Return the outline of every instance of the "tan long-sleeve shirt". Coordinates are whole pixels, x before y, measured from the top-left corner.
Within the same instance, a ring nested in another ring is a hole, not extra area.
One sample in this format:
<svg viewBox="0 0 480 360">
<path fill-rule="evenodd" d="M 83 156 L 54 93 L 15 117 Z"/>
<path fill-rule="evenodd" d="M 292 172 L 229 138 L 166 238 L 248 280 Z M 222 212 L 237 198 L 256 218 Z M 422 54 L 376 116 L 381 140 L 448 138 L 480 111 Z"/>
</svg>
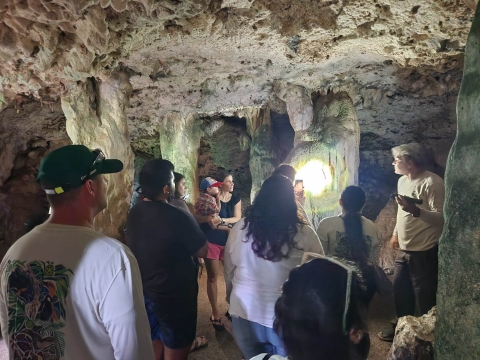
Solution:
<svg viewBox="0 0 480 360">
<path fill-rule="evenodd" d="M 413 215 L 404 211 L 399 205 L 398 208 L 396 226 L 393 235 L 398 237 L 400 249 L 408 251 L 424 251 L 433 247 L 437 244 L 443 229 L 444 220 L 443 215 L 443 208 L 445 196 L 444 181 L 437 175 L 429 171 L 425 171 L 418 179 L 411 180 L 406 176 L 402 176 L 398 182 L 398 194 L 420 199 L 424 200 L 421 205 L 416 205 L 421 209 L 419 218 L 412 217 Z"/>
</svg>

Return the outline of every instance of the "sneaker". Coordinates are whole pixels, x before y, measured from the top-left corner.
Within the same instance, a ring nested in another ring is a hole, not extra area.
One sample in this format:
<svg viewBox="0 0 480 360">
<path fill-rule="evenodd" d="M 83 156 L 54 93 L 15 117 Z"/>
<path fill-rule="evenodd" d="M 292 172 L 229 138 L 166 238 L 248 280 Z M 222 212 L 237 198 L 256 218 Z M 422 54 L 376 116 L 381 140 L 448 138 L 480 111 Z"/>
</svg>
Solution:
<svg viewBox="0 0 480 360">
<path fill-rule="evenodd" d="M 380 339 L 384 341 L 391 342 L 393 341 L 395 334 L 395 330 L 394 328 L 390 328 L 382 331 L 377 334 Z"/>
</svg>

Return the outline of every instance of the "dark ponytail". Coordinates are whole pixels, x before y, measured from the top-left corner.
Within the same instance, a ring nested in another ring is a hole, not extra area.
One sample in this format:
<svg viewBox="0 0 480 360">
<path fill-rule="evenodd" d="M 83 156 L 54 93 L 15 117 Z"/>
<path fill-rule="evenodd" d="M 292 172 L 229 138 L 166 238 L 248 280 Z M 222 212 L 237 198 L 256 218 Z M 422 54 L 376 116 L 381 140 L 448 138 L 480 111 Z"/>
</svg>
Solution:
<svg viewBox="0 0 480 360">
<path fill-rule="evenodd" d="M 350 247 L 351 259 L 352 260 L 361 264 L 359 265 L 367 265 L 370 250 L 363 235 L 362 219 L 360 213 L 361 210 L 365 204 L 366 195 L 363 189 L 357 186 L 348 186 L 343 192 L 341 196 L 342 206 L 346 214 L 343 217 L 344 225 L 346 232 L 347 241 Z"/>
</svg>

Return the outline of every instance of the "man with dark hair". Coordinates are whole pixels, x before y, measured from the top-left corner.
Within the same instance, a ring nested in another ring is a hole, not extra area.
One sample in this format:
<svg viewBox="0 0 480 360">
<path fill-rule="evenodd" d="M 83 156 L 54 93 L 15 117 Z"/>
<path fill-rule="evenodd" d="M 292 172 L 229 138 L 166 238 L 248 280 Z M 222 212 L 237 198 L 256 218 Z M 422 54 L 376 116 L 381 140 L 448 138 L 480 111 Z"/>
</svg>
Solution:
<svg viewBox="0 0 480 360">
<path fill-rule="evenodd" d="M 144 200 L 136 204 L 130 211 L 127 222 L 128 243 L 139 262 L 144 290 L 144 299 L 151 328 L 151 334 L 156 359 L 186 360 L 195 336 L 196 329 L 198 288 L 196 267 L 192 257 L 205 257 L 207 253 L 207 244 L 205 236 L 190 213 L 167 202 L 174 193 L 174 165 L 166 160 L 157 159 L 146 162 L 139 175 L 139 181 Z"/>
<path fill-rule="evenodd" d="M 101 175 L 122 171 L 123 165 L 120 160 L 107 160 L 101 150 L 92 151 L 81 145 L 70 145 L 55 150 L 42 159 L 37 179 L 45 191 L 52 208 L 52 214 L 46 223 L 37 226 L 21 238 L 9 249 L 0 266 L 1 278 L 0 313 L 3 336 L 8 345 L 11 358 L 47 358 L 77 360 L 134 360 L 153 359 L 153 352 L 149 337 L 148 321 L 143 303 L 141 281 L 136 259 L 126 246 L 93 230 L 93 221 L 96 215 L 106 207 L 106 179 Z"/>
<path fill-rule="evenodd" d="M 391 246 L 398 250 L 395 261 L 393 285 L 394 289 L 394 299 L 397 318 L 409 315 L 415 315 L 415 309 L 421 315 L 426 314 L 436 303 L 436 297 L 438 277 L 438 242 L 444 226 L 443 208 L 445 195 L 444 182 L 439 176 L 427 170 L 431 165 L 432 157 L 423 145 L 416 143 L 409 143 L 392 148 L 394 170 L 396 174 L 402 175 L 398 181 L 398 194 L 396 198 L 398 207 L 396 224 L 391 241 Z M 395 333 L 393 327 L 379 333 L 378 336 L 385 341 L 392 341 Z M 409 201 L 407 197 L 417 199 L 417 204 Z"/>
</svg>

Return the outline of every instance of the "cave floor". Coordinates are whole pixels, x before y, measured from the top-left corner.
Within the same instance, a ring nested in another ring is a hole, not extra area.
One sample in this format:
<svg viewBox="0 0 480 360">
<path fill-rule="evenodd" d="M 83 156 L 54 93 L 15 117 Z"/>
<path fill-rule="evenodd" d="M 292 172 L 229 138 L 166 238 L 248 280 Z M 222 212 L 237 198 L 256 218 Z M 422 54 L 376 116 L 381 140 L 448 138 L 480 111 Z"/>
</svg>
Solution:
<svg viewBox="0 0 480 360">
<path fill-rule="evenodd" d="M 223 319 L 226 326 L 226 331 L 215 331 L 212 326 L 209 320 L 209 316 L 211 313 L 206 291 L 206 274 L 205 271 L 199 281 L 199 285 L 200 289 L 198 302 L 199 306 L 198 313 L 197 335 L 203 335 L 207 337 L 209 345 L 205 348 L 191 354 L 188 359 L 195 360 L 221 360 L 225 359 L 232 360 L 241 360 L 242 356 L 233 338 L 231 324 L 226 318 Z M 370 309 L 369 329 L 371 338 L 371 344 L 369 360 L 385 360 L 391 344 L 379 340 L 376 334 L 388 324 L 394 314 L 392 298 L 381 298 L 376 294 L 371 304 Z M 223 275 L 219 279 L 219 290 L 220 308 L 224 314 L 227 310 L 227 303 L 224 301 L 225 297 L 225 286 L 221 286 L 222 282 L 224 284 Z M 0 341 L 0 360 L 8 360 L 8 354 L 3 340 Z"/>
</svg>

